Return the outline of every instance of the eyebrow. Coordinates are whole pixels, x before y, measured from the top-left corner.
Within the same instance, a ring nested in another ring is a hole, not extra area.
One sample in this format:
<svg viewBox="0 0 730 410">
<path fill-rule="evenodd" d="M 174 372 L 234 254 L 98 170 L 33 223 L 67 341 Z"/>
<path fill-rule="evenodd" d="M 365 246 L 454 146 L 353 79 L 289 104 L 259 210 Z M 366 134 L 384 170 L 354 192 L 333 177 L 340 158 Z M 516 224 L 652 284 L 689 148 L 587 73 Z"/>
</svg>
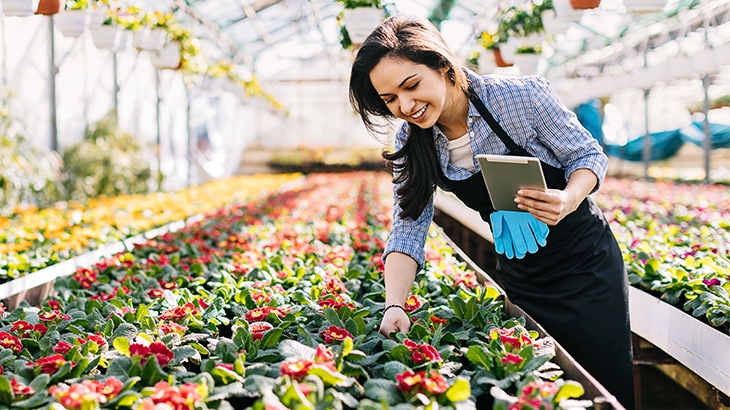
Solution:
<svg viewBox="0 0 730 410">
<path fill-rule="evenodd" d="M 416 76 L 418 74 L 412 74 L 404 79 L 398 86 L 398 88 L 401 88 L 406 82 L 407 81 L 412 78 Z M 379 94 L 379 96 L 391 95 L 389 94 L 391 93 L 386 93 L 382 94 Z"/>
</svg>

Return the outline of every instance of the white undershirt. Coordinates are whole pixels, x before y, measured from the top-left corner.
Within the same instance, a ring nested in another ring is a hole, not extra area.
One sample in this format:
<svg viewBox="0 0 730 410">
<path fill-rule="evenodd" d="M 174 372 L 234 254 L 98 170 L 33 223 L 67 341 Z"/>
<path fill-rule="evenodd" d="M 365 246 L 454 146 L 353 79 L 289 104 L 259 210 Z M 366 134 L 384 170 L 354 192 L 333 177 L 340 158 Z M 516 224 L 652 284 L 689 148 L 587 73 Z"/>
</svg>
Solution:
<svg viewBox="0 0 730 410">
<path fill-rule="evenodd" d="M 454 140 L 448 140 L 449 162 L 455 166 L 465 169 L 471 172 L 475 171 L 473 160 L 473 154 L 470 147 L 470 135 L 467 133 L 462 136 Z"/>
</svg>

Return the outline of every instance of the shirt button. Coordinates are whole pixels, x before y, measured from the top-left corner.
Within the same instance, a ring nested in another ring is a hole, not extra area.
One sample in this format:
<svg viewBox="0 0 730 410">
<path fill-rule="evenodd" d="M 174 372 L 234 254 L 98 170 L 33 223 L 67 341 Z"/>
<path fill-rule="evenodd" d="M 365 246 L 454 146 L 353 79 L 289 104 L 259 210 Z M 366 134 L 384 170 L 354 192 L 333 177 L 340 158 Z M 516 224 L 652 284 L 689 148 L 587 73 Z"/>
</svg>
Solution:
<svg viewBox="0 0 730 410">
<path fill-rule="evenodd" d="M 472 123 L 472 119 L 470 116 L 467 121 L 470 125 Z"/>
<path fill-rule="evenodd" d="M 474 137 L 474 132 L 472 131 L 470 131 L 469 134 L 471 137 Z"/>
</svg>

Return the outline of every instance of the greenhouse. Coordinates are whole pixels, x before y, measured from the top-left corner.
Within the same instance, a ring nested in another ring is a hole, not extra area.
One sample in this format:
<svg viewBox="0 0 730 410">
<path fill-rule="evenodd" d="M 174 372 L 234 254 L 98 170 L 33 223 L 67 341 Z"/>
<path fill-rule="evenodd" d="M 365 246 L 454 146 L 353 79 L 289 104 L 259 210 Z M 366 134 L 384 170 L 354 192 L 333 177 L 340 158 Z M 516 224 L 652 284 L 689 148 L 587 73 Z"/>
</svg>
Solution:
<svg viewBox="0 0 730 410">
<path fill-rule="evenodd" d="M 722 410 L 730 403 L 730 0 L 0 0 L 0 409 L 267 410 L 287 409 Z"/>
</svg>

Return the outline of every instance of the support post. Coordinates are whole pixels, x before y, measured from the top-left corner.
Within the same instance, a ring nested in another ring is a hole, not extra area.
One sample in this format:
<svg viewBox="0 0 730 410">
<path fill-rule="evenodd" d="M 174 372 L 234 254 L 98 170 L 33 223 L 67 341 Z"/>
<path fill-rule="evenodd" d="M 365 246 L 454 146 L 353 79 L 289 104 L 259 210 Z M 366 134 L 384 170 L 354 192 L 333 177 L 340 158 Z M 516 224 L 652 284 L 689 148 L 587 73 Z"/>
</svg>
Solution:
<svg viewBox="0 0 730 410">
<path fill-rule="evenodd" d="M 652 146 L 651 137 L 649 131 L 649 99 L 650 89 L 643 90 L 644 95 L 645 115 L 645 131 L 643 143 L 642 157 L 644 165 L 644 176 L 646 180 L 649 180 L 649 168 L 651 160 L 651 152 Z"/>
<path fill-rule="evenodd" d="M 117 123 L 119 119 L 118 108 L 119 110 L 118 95 L 119 91 L 118 74 L 117 53 L 115 49 L 112 53 L 113 75 L 113 98 L 115 117 Z"/>
<path fill-rule="evenodd" d="M 53 16 L 47 16 L 49 35 L 49 102 L 50 124 L 50 144 L 53 151 L 59 151 L 57 119 L 56 94 L 56 77 L 58 70 L 56 66 L 54 27 Z"/>
<path fill-rule="evenodd" d="M 191 121 L 190 117 L 191 109 L 191 94 L 190 90 L 186 88 L 186 118 L 187 144 L 187 157 L 188 161 L 187 184 L 188 188 L 194 185 L 194 165 L 195 161 L 193 151 L 193 141 L 191 127 Z"/>
<path fill-rule="evenodd" d="M 162 185 L 162 181 L 161 154 L 161 111 L 160 107 L 161 103 L 160 82 L 159 70 L 155 69 L 155 80 L 156 102 L 156 143 L 155 147 L 157 164 L 157 189 L 161 191 Z"/>
<path fill-rule="evenodd" d="M 709 99 L 708 88 L 712 81 L 710 74 L 704 74 L 702 79 L 704 92 L 703 110 L 704 116 L 703 125 L 703 129 L 705 137 L 703 141 L 704 155 L 705 181 L 706 185 L 710 183 L 710 176 L 711 166 L 710 162 L 711 144 L 711 134 L 708 115 L 709 107 Z"/>
</svg>

